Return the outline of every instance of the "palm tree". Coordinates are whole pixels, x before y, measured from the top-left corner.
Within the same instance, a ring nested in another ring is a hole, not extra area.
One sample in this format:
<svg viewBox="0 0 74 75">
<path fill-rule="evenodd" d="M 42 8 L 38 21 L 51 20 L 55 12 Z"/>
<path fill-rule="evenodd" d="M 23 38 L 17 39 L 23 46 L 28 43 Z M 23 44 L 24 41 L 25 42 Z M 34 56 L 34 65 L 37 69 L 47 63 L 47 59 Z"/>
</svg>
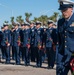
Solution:
<svg viewBox="0 0 74 75">
<path fill-rule="evenodd" d="M 26 12 L 25 14 L 26 18 L 25 18 L 28 23 L 30 23 L 29 19 L 32 15 L 32 13 L 30 13 Z"/>
<path fill-rule="evenodd" d="M 9 29 L 13 28 L 12 27 L 12 25 L 7 23 L 9 23 L 9 21 L 4 21 L 5 24 L 8 24 Z"/>
<path fill-rule="evenodd" d="M 5 21 L 3 22 L 7 24 L 9 22 L 10 21 Z"/>
<path fill-rule="evenodd" d="M 49 19 L 55 21 L 53 22 L 57 22 L 57 18 L 59 14 L 58 12 L 54 12 L 54 14 L 53 15 L 49 17 Z"/>
<path fill-rule="evenodd" d="M 59 14 L 58 12 L 54 12 L 55 22 L 57 22 L 57 18 Z"/>
<path fill-rule="evenodd" d="M 24 19 L 22 19 L 22 16 L 18 16 L 16 19 L 16 21 L 20 23 L 20 24 L 24 23 Z"/>
<path fill-rule="evenodd" d="M 42 20 L 41 23 L 42 21 L 43 25 L 46 25 L 46 23 L 48 19 L 47 15 L 43 15 L 41 16 Z"/>
<path fill-rule="evenodd" d="M 9 29 L 13 28 L 12 27 L 12 24 L 9 24 Z"/>
<path fill-rule="evenodd" d="M 14 17 L 10 17 L 12 25 L 14 25 L 15 24 L 14 19 Z"/>
<path fill-rule="evenodd" d="M 35 16 L 33 21 L 36 22 L 38 20 L 37 16 L 36 18 Z"/>
</svg>

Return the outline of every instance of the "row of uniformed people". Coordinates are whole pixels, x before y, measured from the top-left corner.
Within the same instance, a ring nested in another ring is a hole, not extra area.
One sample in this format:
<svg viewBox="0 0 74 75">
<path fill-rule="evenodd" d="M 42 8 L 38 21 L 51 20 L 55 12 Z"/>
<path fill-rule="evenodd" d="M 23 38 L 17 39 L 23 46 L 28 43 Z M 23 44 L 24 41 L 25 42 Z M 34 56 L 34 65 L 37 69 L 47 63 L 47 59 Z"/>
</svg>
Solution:
<svg viewBox="0 0 74 75">
<path fill-rule="evenodd" d="M 2 54 L 2 58 L 5 58 L 6 59 L 6 63 L 9 64 L 10 62 L 10 46 L 12 46 L 12 59 L 14 59 L 15 60 L 17 65 L 21 64 L 20 63 L 20 55 L 22 55 L 22 59 L 24 60 L 24 64 L 26 65 L 30 65 L 30 53 L 31 55 L 31 61 L 34 61 L 34 63 L 36 59 L 36 65 L 37 67 L 41 67 L 42 65 L 42 53 L 44 48 L 45 50 L 47 55 L 48 61 L 47 59 L 48 63 L 48 68 L 52 68 L 54 67 L 55 53 L 54 55 L 55 51 L 54 53 L 56 42 L 57 44 L 57 37 L 56 30 L 57 29 L 53 28 L 53 23 L 52 21 L 48 21 L 48 27 L 47 29 L 43 28 L 41 28 L 41 22 L 39 21 L 36 22 L 36 26 L 35 28 L 33 21 L 30 25 L 30 26 L 29 28 L 29 24 L 23 24 L 21 25 L 21 29 L 19 28 L 19 24 L 15 24 L 13 29 L 11 31 L 8 29 L 8 25 L 4 25 L 4 28 L 2 28 L 1 35 L 2 39 L 1 37 L 1 44 Z"/>
</svg>

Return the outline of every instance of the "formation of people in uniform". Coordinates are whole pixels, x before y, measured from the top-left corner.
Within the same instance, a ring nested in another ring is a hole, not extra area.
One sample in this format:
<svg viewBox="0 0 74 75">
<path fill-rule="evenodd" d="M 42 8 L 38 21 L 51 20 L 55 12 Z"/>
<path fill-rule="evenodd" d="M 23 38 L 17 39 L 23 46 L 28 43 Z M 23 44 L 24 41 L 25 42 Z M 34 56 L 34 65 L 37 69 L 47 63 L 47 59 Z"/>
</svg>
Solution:
<svg viewBox="0 0 74 75">
<path fill-rule="evenodd" d="M 37 23 L 31 22 L 29 23 L 31 24 L 25 23 L 20 25 L 17 23 L 16 23 L 12 26 L 14 26 L 10 31 L 8 28 L 8 24 L 5 25 L 5 23 L 2 28 L 1 26 L 0 37 L 0 46 L 2 54 L 2 59 L 4 59 L 7 61 L 4 63 L 9 64 L 10 64 L 10 60 L 15 60 L 15 64 L 18 65 L 22 64 L 21 63 L 20 59 L 21 57 L 23 62 L 24 60 L 24 65 L 27 66 L 31 65 L 30 64 L 30 62 L 36 62 L 36 67 L 42 67 L 42 63 L 44 62 L 46 56 L 47 60 L 47 63 L 48 67 L 46 68 L 51 69 L 53 69 L 55 61 L 56 58 L 56 66 L 57 64 L 56 71 L 56 75 L 68 75 L 69 70 L 71 70 L 72 75 L 74 74 L 74 14 L 73 10 L 74 2 L 69 0 L 58 0 L 59 2 L 59 6 L 60 4 L 59 11 L 60 9 L 63 17 L 58 21 L 57 28 L 53 21 L 49 20 L 47 22 L 48 27 L 47 28 L 45 27 L 41 28 L 42 23 L 39 21 L 35 22 Z M 58 49 L 56 49 L 57 47 L 58 45 Z M 13 53 L 10 53 L 11 52 Z"/>
<path fill-rule="evenodd" d="M 20 61 L 21 58 L 23 62 L 24 60 L 24 65 L 27 66 L 31 65 L 30 64 L 30 62 L 36 62 L 36 67 L 41 67 L 43 62 L 44 62 L 45 58 L 47 58 L 48 66 L 47 68 L 49 69 L 49 68 L 53 69 L 55 61 L 55 55 L 56 55 L 55 53 L 57 41 L 56 38 L 57 40 L 57 33 L 56 26 L 53 21 L 49 20 L 47 21 L 48 27 L 46 28 L 47 27 L 41 28 L 42 23 L 40 21 L 36 21 L 35 24 L 32 20 L 29 25 L 29 23 L 24 23 L 20 25 L 21 24 L 16 23 L 14 24 L 12 29 L 11 30 L 8 28 L 8 24 L 4 24 L 2 28 L 1 26 L 0 37 L 0 43 L 2 55 L 2 59 L 5 59 L 5 63 L 8 64 L 10 64 L 10 60 L 15 60 L 15 64 L 18 65 L 22 64 L 21 63 L 21 59 Z"/>
</svg>

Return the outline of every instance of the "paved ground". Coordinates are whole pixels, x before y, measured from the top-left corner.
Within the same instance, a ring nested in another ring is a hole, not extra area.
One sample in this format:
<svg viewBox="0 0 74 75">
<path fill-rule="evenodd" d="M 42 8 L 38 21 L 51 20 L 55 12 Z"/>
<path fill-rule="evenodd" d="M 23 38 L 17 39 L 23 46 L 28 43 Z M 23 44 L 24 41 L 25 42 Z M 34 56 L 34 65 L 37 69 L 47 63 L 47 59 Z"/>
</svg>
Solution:
<svg viewBox="0 0 74 75">
<path fill-rule="evenodd" d="M 46 62 L 45 64 L 44 62 L 42 66 L 44 67 L 40 68 L 36 68 L 35 66 L 35 63 L 31 63 L 31 66 L 25 67 L 27 66 L 23 66 L 23 62 L 22 61 L 22 65 L 18 65 L 17 67 L 17 65 L 13 65 L 14 61 L 12 62 L 11 60 L 12 64 L 7 65 L 3 63 L 4 64 L 0 63 L 0 75 L 56 75 L 56 66 L 54 66 L 54 69 L 48 69 L 46 68 L 47 66 Z M 69 75 L 71 75 L 70 73 Z M 3 62 L 4 62 L 4 61 L 3 60 Z"/>
</svg>

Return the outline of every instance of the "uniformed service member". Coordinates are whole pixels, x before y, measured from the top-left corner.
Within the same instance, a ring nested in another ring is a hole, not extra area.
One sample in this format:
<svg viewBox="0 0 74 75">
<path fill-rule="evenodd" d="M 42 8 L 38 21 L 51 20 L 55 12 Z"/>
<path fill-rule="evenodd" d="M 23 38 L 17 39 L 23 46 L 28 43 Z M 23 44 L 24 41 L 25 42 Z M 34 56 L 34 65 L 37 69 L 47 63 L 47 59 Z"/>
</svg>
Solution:
<svg viewBox="0 0 74 75">
<path fill-rule="evenodd" d="M 4 43 L 3 39 L 4 41 L 3 37 L 4 39 L 4 27 L 1 27 L 0 36 L 0 44 L 2 55 L 2 59 L 5 59 L 5 48 L 3 43 Z"/>
<path fill-rule="evenodd" d="M 11 40 L 12 52 L 12 60 L 15 60 L 15 51 L 13 43 L 14 39 L 13 40 L 14 36 L 14 32 L 15 28 L 13 26 L 11 29 Z"/>
<path fill-rule="evenodd" d="M 26 26 L 25 23 L 22 23 L 21 25 L 20 36 L 21 41 L 20 52 L 20 58 L 21 56 L 23 61 L 24 61 L 24 57 L 23 50 L 23 39 L 24 41 L 23 37 L 24 35 L 23 34 Z"/>
<path fill-rule="evenodd" d="M 20 37 L 20 33 L 19 24 L 17 23 L 15 24 L 14 25 L 15 30 L 13 32 L 13 44 L 15 52 L 15 57 L 16 65 L 19 65 L 20 63 L 20 43 L 21 45 Z"/>
<path fill-rule="evenodd" d="M 41 67 L 42 65 L 42 48 L 41 50 L 42 45 L 43 33 L 43 29 L 41 27 L 41 23 L 42 22 L 38 21 L 36 23 L 35 36 L 35 45 L 34 43 L 35 49 L 35 53 L 36 57 L 35 55 L 36 59 L 36 65 L 37 67 Z"/>
<path fill-rule="evenodd" d="M 31 62 L 35 62 L 35 49 L 34 45 L 35 37 L 35 25 L 34 27 L 35 23 L 32 21 L 31 21 L 30 25 L 30 29 L 31 39 L 31 43 L 30 41 L 31 49 L 30 47 L 31 51 Z"/>
<path fill-rule="evenodd" d="M 53 34 L 54 36 L 53 29 L 54 31 L 53 25 L 53 21 L 49 20 L 48 19 L 47 25 L 48 23 L 48 27 L 45 34 L 46 37 L 43 38 L 46 38 L 45 43 L 46 51 L 47 57 L 48 61 L 47 59 L 48 63 L 48 69 L 52 69 L 54 66 L 54 52 L 52 47 L 53 43 Z"/>
<path fill-rule="evenodd" d="M 73 73 L 72 66 L 73 68 L 74 62 L 72 62 L 74 59 L 74 17 L 73 8 L 74 2 L 69 0 L 59 0 L 59 5 L 60 3 L 59 11 L 60 9 L 63 16 L 63 18 L 58 21 L 58 35 L 59 41 L 58 39 L 59 45 L 58 55 L 57 58 L 58 56 L 57 63 L 57 74 L 55 75 L 68 75 L 69 70 L 71 70 L 71 73 Z"/>
<path fill-rule="evenodd" d="M 8 24 L 4 24 L 4 40 L 5 52 L 6 60 L 6 64 L 10 64 L 10 50 L 11 38 L 11 32 L 8 28 Z"/>
</svg>

